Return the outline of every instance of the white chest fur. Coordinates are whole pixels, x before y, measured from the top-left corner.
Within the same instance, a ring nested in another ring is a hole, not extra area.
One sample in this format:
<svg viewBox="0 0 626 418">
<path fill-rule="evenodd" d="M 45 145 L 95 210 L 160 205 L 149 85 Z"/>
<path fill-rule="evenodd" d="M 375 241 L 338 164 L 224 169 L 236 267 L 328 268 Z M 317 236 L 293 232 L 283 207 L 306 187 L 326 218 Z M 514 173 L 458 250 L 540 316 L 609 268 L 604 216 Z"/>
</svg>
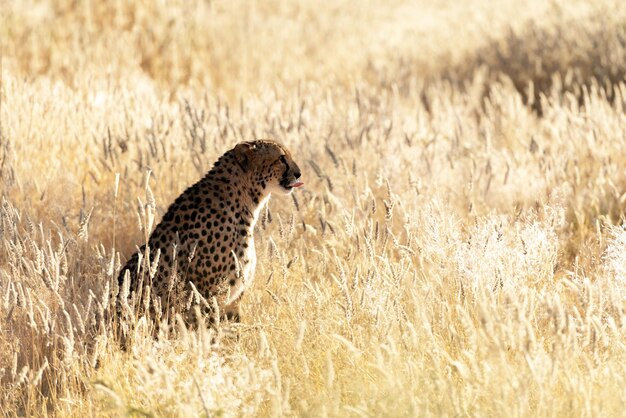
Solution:
<svg viewBox="0 0 626 418">
<path fill-rule="evenodd" d="M 254 212 L 253 217 L 248 234 L 247 247 L 242 258 L 239 260 L 239 276 L 234 286 L 230 286 L 230 293 L 227 302 L 229 304 L 236 300 L 244 291 L 250 287 L 254 279 L 255 270 L 257 262 L 254 239 L 254 229 L 260 213 L 263 208 L 269 199 L 269 194 L 260 203 Z"/>
<path fill-rule="evenodd" d="M 226 303 L 228 305 L 237 299 L 244 291 L 250 287 L 253 282 L 256 264 L 256 254 L 253 236 L 248 241 L 248 246 L 242 258 L 238 260 L 237 278 L 234 285 L 230 286 L 229 293 Z"/>
</svg>

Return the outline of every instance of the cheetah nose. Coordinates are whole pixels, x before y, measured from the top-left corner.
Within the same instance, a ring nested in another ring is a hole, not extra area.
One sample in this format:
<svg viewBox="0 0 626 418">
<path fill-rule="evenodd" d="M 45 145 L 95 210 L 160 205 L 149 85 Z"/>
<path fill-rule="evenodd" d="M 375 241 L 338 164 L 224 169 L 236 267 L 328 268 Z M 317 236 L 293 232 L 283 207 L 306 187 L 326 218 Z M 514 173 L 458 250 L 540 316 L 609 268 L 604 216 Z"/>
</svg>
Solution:
<svg viewBox="0 0 626 418">
<path fill-rule="evenodd" d="M 304 183 L 300 181 L 299 180 L 301 176 L 301 172 L 299 171 L 295 171 L 294 174 L 295 179 L 291 186 L 291 187 L 298 188 L 296 187 L 301 187 Z"/>
</svg>

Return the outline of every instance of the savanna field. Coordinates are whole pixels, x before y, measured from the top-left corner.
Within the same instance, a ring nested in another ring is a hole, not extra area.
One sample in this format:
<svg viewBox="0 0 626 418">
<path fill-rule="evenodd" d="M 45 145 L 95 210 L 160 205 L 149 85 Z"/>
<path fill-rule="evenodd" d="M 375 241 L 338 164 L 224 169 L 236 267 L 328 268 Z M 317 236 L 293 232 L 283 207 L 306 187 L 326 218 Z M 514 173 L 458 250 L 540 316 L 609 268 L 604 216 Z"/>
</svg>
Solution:
<svg viewBox="0 0 626 418">
<path fill-rule="evenodd" d="M 619 0 L 386 1 L 328 0 L 205 0 L 139 1 L 0 0 L 0 45 L 2 49 L 0 104 L 0 412 L 5 416 L 66 416 L 235 417 L 239 416 L 376 417 L 626 417 L 626 45 L 626 3 Z M 258 222 L 255 236 L 258 261 L 254 284 L 242 301 L 242 324 L 187 329 L 181 321 L 158 325 L 141 313 L 123 324 L 133 335 L 124 351 L 110 320 L 119 292 L 117 273 L 180 193 L 206 173 L 216 159 L 238 141 L 273 137 L 287 146 L 302 169 L 304 186 L 289 196 L 274 196 Z"/>
</svg>

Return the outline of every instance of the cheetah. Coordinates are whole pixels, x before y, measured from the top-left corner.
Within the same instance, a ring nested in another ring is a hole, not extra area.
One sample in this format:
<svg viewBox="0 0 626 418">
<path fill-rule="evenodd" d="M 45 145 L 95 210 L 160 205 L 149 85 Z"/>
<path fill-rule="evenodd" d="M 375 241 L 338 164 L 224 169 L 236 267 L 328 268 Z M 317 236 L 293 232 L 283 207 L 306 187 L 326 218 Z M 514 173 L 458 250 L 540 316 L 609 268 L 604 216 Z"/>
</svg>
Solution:
<svg viewBox="0 0 626 418">
<path fill-rule="evenodd" d="M 185 313 L 180 306 L 170 306 L 189 299 L 191 284 L 208 301 L 216 300 L 221 318 L 235 323 L 241 320 L 239 304 L 244 292 L 252 283 L 255 271 L 256 257 L 253 232 L 260 213 L 272 193 L 286 195 L 302 185 L 300 169 L 284 146 L 274 140 L 255 140 L 240 143 L 222 155 L 204 177 L 187 189 L 171 204 L 160 222 L 149 236 L 148 242 L 150 262 L 139 263 L 146 251 L 145 244 L 130 257 L 117 278 L 121 289 L 126 279 L 129 291 L 135 292 L 148 284 L 152 300 L 155 296 L 164 311 L 172 308 L 176 311 Z"/>
</svg>

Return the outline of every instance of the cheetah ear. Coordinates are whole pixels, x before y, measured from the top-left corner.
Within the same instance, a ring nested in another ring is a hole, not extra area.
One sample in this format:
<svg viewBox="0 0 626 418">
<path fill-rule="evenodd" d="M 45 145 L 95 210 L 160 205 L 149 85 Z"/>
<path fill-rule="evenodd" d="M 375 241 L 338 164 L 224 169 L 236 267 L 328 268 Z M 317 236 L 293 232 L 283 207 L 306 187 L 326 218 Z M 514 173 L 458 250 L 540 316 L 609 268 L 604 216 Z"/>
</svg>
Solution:
<svg viewBox="0 0 626 418">
<path fill-rule="evenodd" d="M 237 144 L 233 150 L 235 158 L 238 164 L 244 172 L 248 171 L 250 167 L 250 162 L 253 146 L 245 141 L 241 143 Z"/>
</svg>

